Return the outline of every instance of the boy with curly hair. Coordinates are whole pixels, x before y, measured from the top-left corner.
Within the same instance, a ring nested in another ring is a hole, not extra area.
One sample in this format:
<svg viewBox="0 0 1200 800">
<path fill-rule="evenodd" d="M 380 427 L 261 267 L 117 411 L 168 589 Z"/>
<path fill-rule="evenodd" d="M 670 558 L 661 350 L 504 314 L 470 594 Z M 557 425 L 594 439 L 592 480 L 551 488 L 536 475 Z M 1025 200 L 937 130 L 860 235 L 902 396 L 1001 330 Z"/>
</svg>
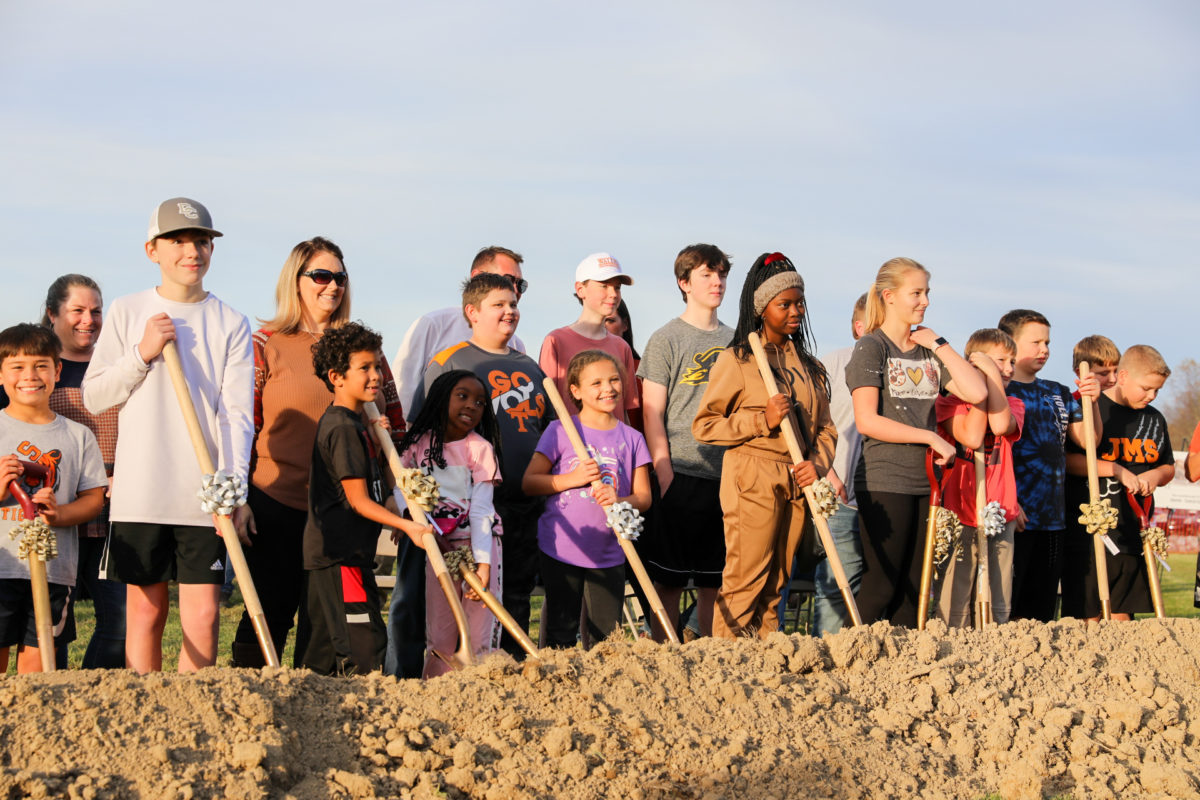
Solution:
<svg viewBox="0 0 1200 800">
<path fill-rule="evenodd" d="M 381 385 L 380 356 L 381 336 L 356 322 L 326 331 L 313 348 L 314 370 L 335 396 L 318 423 L 309 481 L 309 513 L 303 539 L 303 559 L 306 572 L 305 599 L 312 627 L 298 634 L 296 646 L 304 666 L 322 674 L 364 674 L 382 667 L 386 645 L 386 630 L 373 569 L 376 544 L 383 524 L 403 532 L 418 544 L 428 527 L 398 516 L 383 505 L 387 493 L 378 451 L 361 418 L 364 404 L 375 400 Z"/>
</svg>

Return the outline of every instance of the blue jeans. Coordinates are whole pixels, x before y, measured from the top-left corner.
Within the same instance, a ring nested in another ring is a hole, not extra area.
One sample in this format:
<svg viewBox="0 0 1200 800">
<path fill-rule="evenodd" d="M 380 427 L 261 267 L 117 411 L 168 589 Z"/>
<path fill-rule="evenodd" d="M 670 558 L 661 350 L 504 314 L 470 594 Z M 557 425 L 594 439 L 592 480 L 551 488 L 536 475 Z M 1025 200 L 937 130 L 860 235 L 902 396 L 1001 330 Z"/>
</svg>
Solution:
<svg viewBox="0 0 1200 800">
<path fill-rule="evenodd" d="M 396 561 L 396 582 L 391 596 L 387 622 L 387 642 L 384 664 L 384 673 L 401 678 L 421 678 L 424 665 L 426 639 L 425 624 L 425 573 L 426 555 L 422 548 L 414 544 L 408 536 L 401 536 Z"/>
<path fill-rule="evenodd" d="M 857 593 L 863 572 L 863 562 L 857 510 L 839 502 L 837 511 L 827 520 L 837 553 L 842 563 L 851 591 Z M 825 633 L 835 633 L 849 622 L 849 614 L 829 563 L 825 558 L 815 568 L 814 622 L 813 634 L 818 637 Z"/>
<path fill-rule="evenodd" d="M 126 588 L 125 584 L 99 578 L 99 568 L 106 538 L 80 537 L 77 583 L 84 588 L 94 601 L 95 629 L 84 654 L 81 667 L 85 669 L 102 668 L 121 669 L 125 668 L 125 626 Z"/>
</svg>

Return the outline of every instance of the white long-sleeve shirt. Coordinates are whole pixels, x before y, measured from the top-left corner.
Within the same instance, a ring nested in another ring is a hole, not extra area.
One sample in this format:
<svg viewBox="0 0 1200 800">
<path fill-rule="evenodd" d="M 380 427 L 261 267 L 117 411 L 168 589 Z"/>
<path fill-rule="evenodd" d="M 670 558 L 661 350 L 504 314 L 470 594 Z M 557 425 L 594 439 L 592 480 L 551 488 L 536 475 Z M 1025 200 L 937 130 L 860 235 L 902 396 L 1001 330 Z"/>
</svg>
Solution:
<svg viewBox="0 0 1200 800">
<path fill-rule="evenodd" d="M 846 504 L 856 509 L 857 503 L 854 488 L 855 473 L 862 449 L 862 438 L 857 429 L 854 418 L 852 397 L 845 378 L 845 369 L 855 348 L 851 346 L 832 351 L 821 358 L 826 368 L 830 386 L 830 412 L 832 420 L 838 431 L 838 437 L 832 467 L 843 482 L 848 500 Z"/>
<path fill-rule="evenodd" d="M 178 351 L 206 443 L 217 469 L 246 478 L 253 435 L 253 361 L 250 326 L 247 318 L 209 293 L 203 301 L 183 304 L 162 298 L 154 288 L 112 302 L 82 385 L 84 404 L 94 414 L 124 403 L 118 416 L 121 432 L 116 449 L 110 517 L 114 521 L 211 526 L 211 516 L 202 511 L 196 493 L 201 487 L 201 470 L 162 355 L 145 364 L 136 350 L 149 317 L 165 311 L 175 324 Z"/>
<path fill-rule="evenodd" d="M 407 331 L 392 363 L 398 393 L 406 419 L 411 421 L 414 395 L 423 384 L 424 373 L 430 362 L 436 355 L 446 348 L 471 338 L 472 331 L 463 314 L 461 307 L 450 307 L 427 313 L 416 320 Z M 525 345 L 515 334 L 507 345 L 521 353 L 525 353 Z"/>
</svg>

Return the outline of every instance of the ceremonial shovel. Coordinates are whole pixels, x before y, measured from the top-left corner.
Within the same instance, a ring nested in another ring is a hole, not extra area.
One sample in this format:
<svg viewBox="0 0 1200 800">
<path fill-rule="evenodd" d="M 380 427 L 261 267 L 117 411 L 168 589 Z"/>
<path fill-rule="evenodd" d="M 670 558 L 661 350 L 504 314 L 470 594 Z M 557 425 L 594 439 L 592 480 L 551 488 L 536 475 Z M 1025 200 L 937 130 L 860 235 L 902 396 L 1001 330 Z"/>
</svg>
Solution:
<svg viewBox="0 0 1200 800">
<path fill-rule="evenodd" d="M 30 547 L 28 559 L 34 609 L 35 627 L 42 672 L 51 672 L 56 669 L 55 650 L 46 565 L 36 552 Z M 39 514 L 39 505 L 34 503 L 19 481 L 15 478 L 9 485 L 9 490 L 20 506 L 27 521 L 37 520 Z M 25 475 L 46 486 L 48 471 L 45 466 L 26 461 L 20 461 Z"/>
<path fill-rule="evenodd" d="M 525 632 L 499 601 L 482 583 L 475 572 L 463 565 L 460 569 L 461 578 L 478 594 L 485 605 L 497 618 L 504 627 L 530 656 L 537 659 L 536 648 Z M 393 473 L 399 465 L 399 459 L 392 463 L 392 455 L 396 451 L 388 433 L 377 426 L 373 426 L 376 432 L 375 436 L 387 454 Z M 379 417 L 379 412 L 373 403 L 365 406 L 368 418 L 373 421 Z M 410 514 L 422 510 L 413 506 L 406 496 Z"/>
<path fill-rule="evenodd" d="M 813 494 L 813 489 L 811 484 L 803 488 L 813 523 L 821 542 L 854 627 L 862 624 L 862 620 L 826 519 L 817 510 L 818 506 Z M 780 393 L 760 338 L 756 332 L 748 334 L 748 340 L 769 398 Z M 793 463 L 798 464 L 805 460 L 791 412 L 780 424 Z"/>
<path fill-rule="evenodd" d="M 941 504 L 942 488 L 936 473 L 934 461 L 934 452 L 931 447 L 926 453 L 926 472 L 930 490 L 929 513 L 923 554 L 920 591 L 918 602 L 918 630 L 922 631 L 926 628 L 933 574 L 933 564 L 937 530 L 937 513 Z"/>
<path fill-rule="evenodd" d="M 992 599 L 989 569 L 989 544 L 985 526 L 985 513 L 987 505 L 985 456 L 982 444 L 974 453 L 974 459 L 976 486 L 976 534 L 975 538 L 977 562 L 975 619 L 977 628 L 983 628 L 994 621 L 992 615 Z"/>
<path fill-rule="evenodd" d="M 1081 398 L 1082 407 L 1089 496 L 1089 503 L 1093 505 L 1099 503 L 1099 490 L 1096 447 L 1096 437 L 1093 418 L 1094 411 L 1093 402 L 1090 398 Z M 1111 620 L 1111 609 L 1110 592 L 1105 551 L 1101 533 L 1092 535 L 1097 584 L 1103 620 Z M 1090 367 L 1087 361 L 1081 361 L 1078 367 L 1080 380 L 1087 378 L 1090 373 Z"/>
<path fill-rule="evenodd" d="M 217 527 L 226 545 L 227 553 L 241 590 L 247 613 L 251 621 L 267 666 L 278 667 L 280 663 L 253 580 L 238 537 L 230 516 L 216 513 Z M 178 401 L 186 423 L 193 448 L 201 470 L 204 475 L 214 474 L 215 470 L 191 396 L 175 342 L 171 340 L 165 344 L 162 353 Z"/>
<path fill-rule="evenodd" d="M 1149 540 L 1143 536 L 1143 554 L 1146 565 L 1153 606 L 1157 618 L 1162 619 L 1166 617 L 1156 556 Z M 1150 529 L 1149 510 L 1153 500 L 1152 496 L 1146 498 L 1144 507 L 1134 493 L 1126 489 L 1127 497 L 1137 516 L 1142 530 Z"/>
<path fill-rule="evenodd" d="M 678 644 L 679 640 L 674 628 L 667 616 L 665 608 L 637 553 L 631 540 L 625 538 L 614 531 L 618 541 L 661 626 L 672 643 Z M 581 461 L 592 460 L 575 426 L 571 416 L 553 380 L 547 377 L 542 384 L 556 411 L 560 424 L 571 443 L 577 458 Z M 593 486 L 602 485 L 601 480 L 593 481 Z"/>
</svg>

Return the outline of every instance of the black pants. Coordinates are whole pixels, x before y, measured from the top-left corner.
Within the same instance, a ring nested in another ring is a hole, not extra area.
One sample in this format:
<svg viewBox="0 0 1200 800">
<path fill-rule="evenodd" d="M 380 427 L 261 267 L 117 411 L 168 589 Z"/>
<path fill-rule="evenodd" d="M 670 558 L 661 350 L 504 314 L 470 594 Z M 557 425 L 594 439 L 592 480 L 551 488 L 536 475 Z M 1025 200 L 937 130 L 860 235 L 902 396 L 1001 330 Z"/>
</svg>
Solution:
<svg viewBox="0 0 1200 800">
<path fill-rule="evenodd" d="M 1063 572 L 1065 531 L 1037 531 L 1025 530 L 1014 533 L 1014 552 L 1011 619 L 1034 619 L 1046 622 L 1053 621 L 1055 617 L 1059 585 Z"/>
<path fill-rule="evenodd" d="M 916 627 L 925 532 L 929 511 L 929 496 L 873 491 L 856 486 L 864 569 L 856 600 L 863 622 L 868 623 L 886 619 L 899 626 Z"/>
<path fill-rule="evenodd" d="M 300 603 L 305 577 L 302 556 L 302 539 L 308 513 L 280 503 L 252 485 L 249 490 L 248 502 L 254 515 L 257 533 L 251 535 L 251 545 L 243 549 L 277 654 L 282 654 L 287 636 L 299 611 L 301 629 L 308 626 L 308 612 Z M 265 662 L 249 614 L 244 610 L 232 644 L 232 664 L 238 667 L 256 668 L 264 666 Z M 301 652 L 297 647 L 293 664 L 299 667 Z"/>
<path fill-rule="evenodd" d="M 298 634 L 296 650 L 300 654 L 300 665 L 324 675 L 366 674 L 383 666 L 387 638 L 375 576 L 371 568 L 336 565 L 322 569 L 307 571 L 304 596 L 311 626 L 302 636 Z"/>
<path fill-rule="evenodd" d="M 517 498 L 512 501 L 496 498 L 494 507 L 501 519 L 503 532 L 502 601 L 505 608 L 521 628 L 528 633 L 530 617 L 530 596 L 534 589 L 538 572 L 539 554 L 537 542 L 537 525 L 544 506 L 541 498 Z M 508 631 L 504 629 L 500 647 L 519 661 L 525 657 L 525 652 Z"/>
<path fill-rule="evenodd" d="M 589 568 L 569 565 L 540 552 L 541 573 L 546 592 L 543 620 L 547 632 L 546 641 L 549 647 L 570 648 L 575 646 L 581 615 L 581 604 L 586 600 L 587 610 L 587 629 L 592 643 L 601 641 L 620 625 L 624 588 L 625 564 L 604 568 Z"/>
</svg>

